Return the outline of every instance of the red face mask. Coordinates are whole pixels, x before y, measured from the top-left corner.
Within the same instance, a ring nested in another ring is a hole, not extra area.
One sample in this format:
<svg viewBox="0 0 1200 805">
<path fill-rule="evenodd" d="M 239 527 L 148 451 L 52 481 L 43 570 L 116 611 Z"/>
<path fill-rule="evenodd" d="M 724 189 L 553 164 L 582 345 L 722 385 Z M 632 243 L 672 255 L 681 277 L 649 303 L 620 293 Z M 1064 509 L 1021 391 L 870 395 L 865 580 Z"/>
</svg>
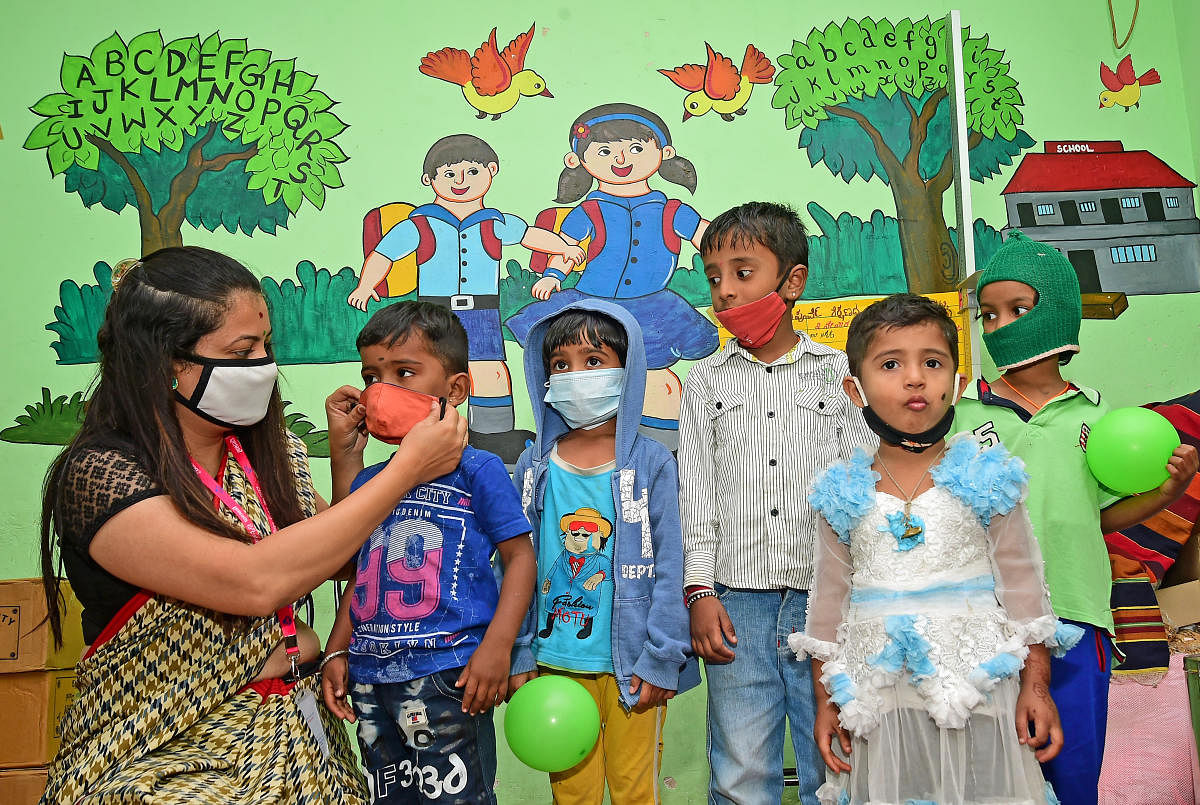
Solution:
<svg viewBox="0 0 1200 805">
<path fill-rule="evenodd" d="M 787 309 L 787 305 L 777 291 L 773 291 L 758 300 L 715 313 L 717 320 L 736 338 L 741 346 L 748 348 L 760 347 L 773 337 Z"/>
<path fill-rule="evenodd" d="M 360 396 L 360 401 L 366 408 L 365 424 L 368 432 L 377 439 L 390 444 L 399 444 L 414 426 L 429 415 L 431 403 L 440 402 L 440 418 L 445 412 L 447 400 L 387 383 L 377 382 L 368 386 Z"/>
</svg>

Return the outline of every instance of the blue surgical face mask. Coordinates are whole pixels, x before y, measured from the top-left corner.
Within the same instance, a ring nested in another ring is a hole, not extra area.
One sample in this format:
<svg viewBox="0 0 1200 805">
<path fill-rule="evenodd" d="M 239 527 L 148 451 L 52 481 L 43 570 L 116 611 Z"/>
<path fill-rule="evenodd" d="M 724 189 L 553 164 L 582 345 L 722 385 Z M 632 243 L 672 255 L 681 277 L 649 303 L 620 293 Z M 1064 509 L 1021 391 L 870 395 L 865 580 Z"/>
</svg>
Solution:
<svg viewBox="0 0 1200 805">
<path fill-rule="evenodd" d="M 571 429 L 591 429 L 613 418 L 618 408 L 624 381 L 624 368 L 614 368 L 569 372 L 550 375 L 544 400 L 561 415 Z"/>
</svg>

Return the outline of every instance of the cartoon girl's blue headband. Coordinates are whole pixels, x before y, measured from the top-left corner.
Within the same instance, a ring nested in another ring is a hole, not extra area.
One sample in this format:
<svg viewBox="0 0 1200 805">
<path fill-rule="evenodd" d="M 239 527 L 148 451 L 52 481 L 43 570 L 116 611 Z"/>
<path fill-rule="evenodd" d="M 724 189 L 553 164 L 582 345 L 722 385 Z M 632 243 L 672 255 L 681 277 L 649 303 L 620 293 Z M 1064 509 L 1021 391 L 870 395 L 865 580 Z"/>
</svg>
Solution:
<svg viewBox="0 0 1200 805">
<path fill-rule="evenodd" d="M 629 120 L 643 125 L 651 131 L 660 147 L 669 146 L 669 139 L 659 125 L 644 116 L 631 112 L 623 112 L 598 116 L 576 124 L 572 131 L 571 150 L 575 151 L 579 140 L 589 135 L 591 127 L 599 123 L 617 120 Z"/>
</svg>

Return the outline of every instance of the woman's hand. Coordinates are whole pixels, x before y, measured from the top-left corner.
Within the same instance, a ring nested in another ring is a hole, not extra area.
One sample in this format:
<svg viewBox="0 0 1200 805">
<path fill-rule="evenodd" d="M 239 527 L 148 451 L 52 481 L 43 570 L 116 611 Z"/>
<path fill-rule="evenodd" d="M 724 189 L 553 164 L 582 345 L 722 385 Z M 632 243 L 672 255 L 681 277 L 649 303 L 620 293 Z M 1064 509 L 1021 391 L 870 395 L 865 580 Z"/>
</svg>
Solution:
<svg viewBox="0 0 1200 805">
<path fill-rule="evenodd" d="M 402 441 L 392 461 L 412 473 L 418 483 L 431 481 L 452 471 L 458 466 L 468 439 L 467 421 L 452 407 L 447 406 L 443 417 L 439 420 L 440 403 L 433 402 L 426 418 L 415 425 Z"/>
<path fill-rule="evenodd" d="M 361 391 L 353 386 L 346 385 L 339 388 L 327 397 L 325 404 L 328 426 L 328 438 L 331 452 L 338 451 L 349 457 L 362 454 L 367 442 L 367 434 L 365 428 L 365 407 L 359 403 Z"/>
</svg>

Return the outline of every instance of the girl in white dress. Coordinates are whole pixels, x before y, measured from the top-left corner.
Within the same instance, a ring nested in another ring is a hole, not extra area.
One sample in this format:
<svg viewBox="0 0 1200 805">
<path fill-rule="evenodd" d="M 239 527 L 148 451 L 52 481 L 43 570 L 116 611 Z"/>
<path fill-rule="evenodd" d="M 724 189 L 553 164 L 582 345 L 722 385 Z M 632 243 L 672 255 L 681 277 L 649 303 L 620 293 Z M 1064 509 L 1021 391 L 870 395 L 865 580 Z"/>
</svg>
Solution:
<svg viewBox="0 0 1200 805">
<path fill-rule="evenodd" d="M 847 347 L 852 374 L 844 386 L 881 440 L 875 456 L 863 452 L 826 470 L 814 483 L 809 500 L 819 513 L 815 574 L 805 631 L 788 640 L 800 659 L 812 656 L 817 703 L 815 738 L 830 772 L 818 793 L 824 805 L 1055 805 L 1058 801 L 1043 779 L 1038 763 L 1056 755 L 1063 744 L 1058 714 L 1048 690 L 1049 650 L 1064 651 L 1079 640 L 1080 631 L 1055 619 L 1045 589 L 1041 558 L 1022 502 L 1027 478 L 1021 461 L 1000 446 L 984 449 L 971 433 L 946 440 L 959 390 L 956 328 L 943 306 L 921 296 L 898 294 L 867 307 L 851 324 Z"/>
</svg>

